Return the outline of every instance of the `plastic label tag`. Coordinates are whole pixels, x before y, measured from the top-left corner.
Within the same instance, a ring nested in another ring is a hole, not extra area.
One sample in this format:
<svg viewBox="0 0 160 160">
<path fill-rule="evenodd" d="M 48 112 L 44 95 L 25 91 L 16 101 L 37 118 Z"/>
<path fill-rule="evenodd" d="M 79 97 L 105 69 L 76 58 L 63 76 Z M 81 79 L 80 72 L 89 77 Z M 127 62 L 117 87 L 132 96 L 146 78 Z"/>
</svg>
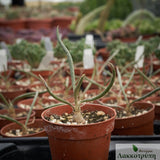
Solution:
<svg viewBox="0 0 160 160">
<path fill-rule="evenodd" d="M 160 44 L 159 44 L 157 49 L 160 50 Z"/>
<path fill-rule="evenodd" d="M 92 51 L 92 49 L 84 49 L 83 58 L 83 67 L 86 69 L 93 68 L 94 66 L 94 59 Z"/>
<path fill-rule="evenodd" d="M 87 34 L 85 38 L 85 44 L 89 45 L 93 50 L 94 47 L 94 39 L 93 35 L 89 34 Z"/>
<path fill-rule="evenodd" d="M 16 40 L 16 44 L 18 44 L 24 39 L 21 38 L 17 38 Z"/>
<path fill-rule="evenodd" d="M 38 69 L 40 70 L 44 70 L 48 69 L 48 68 L 50 64 L 50 62 L 54 60 L 53 55 L 53 51 L 47 51 L 46 55 L 44 56 L 40 64 L 39 65 Z"/>
<path fill-rule="evenodd" d="M 1 42 L 0 45 L 2 49 L 6 50 L 7 58 L 8 61 L 12 61 L 12 57 L 10 52 L 5 42 Z"/>
<path fill-rule="evenodd" d="M 116 160 L 160 160 L 160 144 L 152 144 L 148 143 L 150 144 L 116 144 Z"/>
<path fill-rule="evenodd" d="M 140 47 L 139 45 L 136 49 L 135 60 L 135 62 L 137 62 L 135 65 L 136 68 L 140 68 L 143 67 L 144 59 L 144 54 L 143 56 L 144 51 L 144 47 L 142 44 Z"/>
<path fill-rule="evenodd" d="M 0 72 L 8 70 L 7 69 L 7 57 L 6 50 L 4 49 L 0 49 Z"/>
<path fill-rule="evenodd" d="M 49 37 L 43 37 L 42 39 L 44 42 L 45 47 L 46 51 L 53 51 L 53 45 Z"/>
</svg>

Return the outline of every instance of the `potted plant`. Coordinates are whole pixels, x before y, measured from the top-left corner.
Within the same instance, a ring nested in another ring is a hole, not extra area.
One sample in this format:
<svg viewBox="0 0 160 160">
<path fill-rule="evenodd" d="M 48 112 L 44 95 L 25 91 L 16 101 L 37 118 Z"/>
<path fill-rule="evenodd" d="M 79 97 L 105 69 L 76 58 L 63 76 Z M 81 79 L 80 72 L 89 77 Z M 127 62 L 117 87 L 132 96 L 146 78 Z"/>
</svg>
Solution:
<svg viewBox="0 0 160 160">
<path fill-rule="evenodd" d="M 4 73 L 4 76 L 2 73 L 0 76 L 0 80 L 1 84 L 0 89 L 0 93 L 4 95 L 3 96 L 9 100 L 11 100 L 18 96 L 23 94 L 27 92 L 27 87 L 22 86 L 20 87 L 16 87 L 18 86 L 14 85 L 15 79 L 9 76 L 12 74 L 12 70 L 9 70 L 8 73 Z"/>
<path fill-rule="evenodd" d="M 52 71 L 47 68 L 46 70 L 40 70 L 36 69 L 38 68 L 40 63 L 42 59 L 45 55 L 45 51 L 43 47 L 41 45 L 34 43 L 27 42 L 26 40 L 22 40 L 20 43 L 9 46 L 9 47 L 11 54 L 14 59 L 23 60 L 25 59 L 28 63 L 29 64 L 28 69 L 32 71 L 33 73 L 38 75 L 40 74 L 45 77 L 46 76 L 51 75 L 52 73 Z"/>
<path fill-rule="evenodd" d="M 11 100 L 6 100 L 8 99 L 4 97 L 3 94 L 0 93 L 0 98 L 2 102 L 1 104 L 0 102 L 0 104 L 2 108 L 0 111 L 0 114 L 9 116 L 10 117 L 20 121 L 20 120 L 24 120 L 26 119 L 27 111 L 25 109 L 19 108 L 15 108 L 14 106 L 16 101 L 20 100 L 21 99 L 30 97 L 34 95 L 36 93 L 34 92 L 30 93 L 26 93 L 22 95 L 20 95 Z M 11 122 L 9 121 L 4 119 L 0 119 L 0 128 L 1 128 L 5 125 Z M 32 118 L 35 116 L 35 112 L 33 111 L 31 115 L 31 119 Z"/>
<path fill-rule="evenodd" d="M 16 31 L 21 29 L 25 29 L 26 27 L 26 21 L 20 17 L 20 11 L 17 9 L 11 9 L 11 8 L 7 10 L 5 14 L 5 19 L 1 20 L 0 22 L 0 26 L 5 27 L 9 27 Z"/>
<path fill-rule="evenodd" d="M 69 160 L 74 159 L 78 160 L 87 159 L 108 159 L 108 154 L 109 144 L 111 131 L 113 130 L 114 126 L 115 111 L 113 109 L 99 105 L 91 104 L 87 103 L 82 105 L 82 103 L 89 102 L 99 98 L 103 96 L 112 86 L 114 82 L 115 74 L 114 66 L 110 65 L 113 71 L 113 75 L 111 78 L 110 84 L 105 88 L 105 90 L 93 98 L 81 100 L 79 96 L 80 87 L 83 81 L 84 75 L 78 80 L 78 84 L 75 86 L 75 75 L 73 65 L 73 61 L 69 52 L 59 37 L 58 29 L 57 34 L 58 40 L 61 45 L 64 49 L 67 54 L 68 60 L 70 66 L 70 70 L 72 82 L 72 86 L 74 94 L 74 104 L 64 100 L 52 93 L 49 87 L 46 82 L 42 79 L 48 91 L 53 97 L 62 102 L 66 104 L 64 105 L 48 109 L 42 113 L 42 118 L 45 124 L 45 129 L 48 135 L 52 159 L 57 160 L 64 158 Z M 106 116 L 107 114 L 110 118 L 104 121 L 103 120 L 96 123 L 86 124 L 86 121 L 82 115 L 82 111 L 84 114 L 84 111 L 92 112 L 96 112 L 100 117 L 107 118 Z M 72 116 L 71 121 L 73 120 L 73 123 L 69 124 L 69 122 L 66 124 L 59 120 L 64 119 L 63 115 L 67 115 Z M 61 119 L 53 119 L 54 115 Z M 50 122 L 50 117 L 52 119 Z M 70 114 L 73 113 L 73 115 Z"/>
<path fill-rule="evenodd" d="M 35 114 L 36 118 L 41 118 L 41 113 L 46 109 L 52 107 L 57 105 L 55 104 L 59 103 L 55 100 L 52 100 L 45 98 L 38 97 L 36 101 L 34 106 L 33 107 L 33 111 L 35 111 Z M 27 99 L 21 100 L 17 103 L 17 107 L 20 108 L 27 110 L 30 110 L 31 105 L 34 99 L 33 98 L 29 98 Z"/>
<path fill-rule="evenodd" d="M 14 123 L 9 124 L 2 127 L 1 132 L 0 132 L 2 136 L 7 137 L 31 137 L 29 136 L 35 137 L 40 136 L 44 136 L 46 135 L 43 128 L 43 123 L 41 119 L 34 119 L 29 122 L 29 121 L 32 111 L 34 105 L 38 96 L 38 92 L 36 92 L 34 99 L 31 105 L 31 107 L 27 115 L 27 117 L 25 121 L 19 121 L 6 115 L 4 115 L 0 114 L 0 118 L 3 118 L 10 121 L 13 121 Z"/>
<path fill-rule="evenodd" d="M 92 75 L 93 69 L 94 68 L 90 68 L 86 69 L 83 67 L 83 62 L 82 64 L 83 58 L 83 50 L 90 47 L 88 46 L 90 45 L 85 44 L 85 40 L 83 37 L 82 39 L 75 42 L 74 40 L 73 42 L 67 39 L 64 39 L 63 42 L 65 45 L 70 51 L 75 67 L 74 66 L 75 74 L 78 75 L 82 75 L 84 73 L 86 76 L 91 75 Z M 57 58 L 65 58 L 66 56 L 66 55 L 62 48 L 61 49 L 61 45 L 58 43 L 56 46 L 54 52 L 55 50 L 54 56 Z M 66 72 L 69 72 L 69 68 L 66 67 Z M 94 50 L 93 48 L 93 55 L 95 51 Z"/>
<path fill-rule="evenodd" d="M 155 106 L 152 104 L 141 100 L 145 99 L 147 97 L 151 96 L 154 93 L 160 90 L 160 88 L 159 87 L 146 94 L 141 97 L 137 98 L 135 98 L 129 101 L 129 99 L 126 94 L 124 88 L 122 84 L 121 78 L 121 74 L 120 73 L 118 68 L 117 71 L 117 72 L 121 90 L 124 96 L 124 104 L 113 104 L 109 106 L 116 107 L 117 116 L 115 122 L 115 127 L 113 133 L 115 135 L 153 135 L 153 128 L 154 114 Z"/>
</svg>

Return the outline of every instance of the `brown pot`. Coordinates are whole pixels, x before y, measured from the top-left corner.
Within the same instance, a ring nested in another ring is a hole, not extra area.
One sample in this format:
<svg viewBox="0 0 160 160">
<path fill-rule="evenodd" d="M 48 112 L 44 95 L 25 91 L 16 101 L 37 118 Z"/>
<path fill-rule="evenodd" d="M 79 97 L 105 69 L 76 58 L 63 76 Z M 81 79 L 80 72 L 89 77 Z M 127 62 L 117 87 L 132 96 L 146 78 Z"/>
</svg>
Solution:
<svg viewBox="0 0 160 160">
<path fill-rule="evenodd" d="M 34 30 L 43 29 L 50 29 L 52 26 L 52 21 L 54 20 L 50 19 L 38 19 L 30 18 L 32 19 L 27 19 L 26 21 L 26 25 L 28 29 L 36 29 Z"/>
<path fill-rule="evenodd" d="M 38 85 L 41 84 L 41 81 L 40 81 L 35 78 L 31 77 L 29 78 L 25 78 L 18 80 L 15 82 L 17 86 L 22 87 L 27 87 L 28 89 L 28 86 L 32 85 L 30 86 L 34 85 Z"/>
<path fill-rule="evenodd" d="M 148 112 L 137 116 L 124 118 L 116 118 L 115 122 L 115 126 L 114 130 L 112 134 L 115 135 L 153 135 L 153 128 L 154 114 L 155 106 L 153 104 L 144 102 L 136 102 L 138 103 L 134 103 L 134 105 L 137 109 L 140 108 L 148 108 L 149 106 L 150 110 Z"/>
<path fill-rule="evenodd" d="M 13 129 L 21 129 L 21 125 L 20 127 L 19 125 L 15 123 L 11 123 L 7 125 L 2 128 L 0 132 L 3 137 L 14 137 L 12 136 L 5 135 L 7 134 L 5 133 Z M 26 126 L 36 128 L 43 127 L 43 123 L 42 119 L 35 119 L 34 123 L 28 123 L 28 125 Z M 44 128 L 42 131 L 36 133 L 20 136 L 17 137 L 43 137 L 46 136 L 46 131 L 45 133 Z M 25 123 L 25 121 L 21 121 L 19 122 Z M 14 136 L 16 137 L 18 136 Z"/>
<path fill-rule="evenodd" d="M 4 119 L 0 118 L 0 129 L 4 126 L 10 123 L 11 123 L 11 121 Z M 16 115 L 17 114 L 25 111 L 27 111 L 21 108 L 15 108 Z M 9 112 L 5 109 L 1 109 L 0 112 L 0 114 L 4 115 L 8 113 Z M 27 118 L 25 115 L 24 117 L 20 117 L 16 118 L 16 120 L 21 121 L 21 120 L 25 120 Z M 35 118 L 35 111 L 32 111 L 32 113 L 30 117 L 32 119 L 34 116 Z"/>
<path fill-rule="evenodd" d="M 13 69 L 19 69 L 23 68 L 25 64 L 28 64 L 24 61 L 20 60 L 11 60 L 13 61 L 9 61 L 8 64 L 8 68 L 12 70 Z"/>
<path fill-rule="evenodd" d="M 20 101 L 17 103 L 17 107 L 20 108 L 24 109 L 26 108 L 22 108 L 23 103 L 25 105 L 31 105 L 33 101 L 33 98 L 28 98 L 30 99 L 27 99 Z M 33 108 L 33 111 L 35 111 L 35 114 L 36 118 L 41 118 L 41 113 L 46 109 L 41 105 L 39 104 L 37 108 Z M 46 98 L 45 98 L 41 100 L 43 101 L 42 102 L 43 104 L 48 103 L 48 104 L 52 102 L 54 103 L 58 103 L 57 102 L 56 100 L 50 100 Z M 38 99 L 35 104 L 36 106 L 38 103 Z M 28 108 L 27 110 L 29 110 Z"/>
<path fill-rule="evenodd" d="M 69 30 L 69 27 L 72 22 L 75 18 L 73 17 L 66 17 L 62 16 L 64 17 L 54 17 L 52 23 L 52 27 L 56 27 L 59 26 L 61 28 L 68 28 Z"/>
<path fill-rule="evenodd" d="M 33 84 L 28 86 L 28 91 L 31 92 L 37 92 L 35 91 L 41 92 L 46 91 L 46 87 L 41 83 L 36 83 L 38 84 Z M 42 93 L 39 93 L 40 98 L 42 95 Z"/>
<path fill-rule="evenodd" d="M 42 114 L 42 118 L 45 124 L 44 126 L 45 130 L 47 133 L 49 140 L 50 149 L 52 157 L 52 160 L 58 160 L 62 159 L 69 160 L 96 160 L 100 159 L 107 160 L 108 158 L 109 147 L 110 143 L 110 139 L 111 133 L 114 127 L 114 122 L 116 114 L 114 110 L 108 107 L 106 107 L 101 105 L 89 104 L 89 103 L 82 106 L 82 111 L 85 110 L 92 111 L 99 110 L 104 111 L 104 112 L 109 114 L 111 118 L 105 121 L 93 124 L 83 125 L 76 125 L 58 124 L 50 122 L 45 119 L 45 117 L 48 117 L 53 114 L 61 115 L 65 113 L 70 113 L 72 112 L 72 108 L 70 106 L 66 105 L 61 106 L 52 108 L 45 110 Z"/>
<path fill-rule="evenodd" d="M 103 48 L 99 49 L 96 53 L 96 57 L 101 56 L 103 60 L 104 61 L 105 61 L 109 58 L 110 54 L 108 50 L 107 52 L 107 48 Z"/>
<path fill-rule="evenodd" d="M 20 19 L 8 20 L 4 20 L 6 19 L 0 21 L 0 27 L 6 27 L 4 28 L 9 27 L 16 31 L 23 29 L 27 28 L 26 27 L 26 22 L 24 19 Z"/>
<path fill-rule="evenodd" d="M 5 76 L 13 77 L 15 73 L 15 71 L 11 70 L 5 70 L 7 71 L 0 72 L 0 75 L 4 76 L 7 77 Z"/>
<path fill-rule="evenodd" d="M 159 96 L 155 96 L 157 97 L 149 97 L 145 99 L 145 101 L 149 102 L 155 105 L 155 120 L 160 120 L 160 98 Z M 158 102 L 159 104 L 155 104 Z"/>
<path fill-rule="evenodd" d="M 63 100 L 64 99 L 72 103 L 73 101 L 74 103 L 73 91 L 69 91 L 69 93 L 64 93 L 66 92 L 62 89 L 63 90 L 54 91 L 53 93 L 57 96 L 62 98 L 63 96 Z M 46 98 L 52 100 L 56 100 L 47 92 L 43 94 L 42 97 L 42 98 Z"/>
<path fill-rule="evenodd" d="M 153 61 L 153 71 L 156 71 L 160 69 L 160 60 L 157 59 L 156 61 Z M 158 74 L 159 74 L 159 73 L 158 72 Z"/>
<path fill-rule="evenodd" d="M 82 67 L 76 67 L 78 68 L 74 68 L 75 74 L 76 75 L 80 75 L 85 74 L 87 76 L 92 76 L 93 72 L 93 68 L 85 69 Z"/>
<path fill-rule="evenodd" d="M 39 77 L 40 74 L 43 78 L 47 78 L 54 73 L 52 72 L 54 71 L 49 70 L 32 70 L 32 73 Z"/>
<path fill-rule="evenodd" d="M 0 87 L 1 91 L 0 92 L 7 100 L 13 100 L 14 98 L 26 93 L 27 91 L 27 87 L 21 87 L 14 85 L 16 86 L 13 86 L 9 87 L 9 90 L 6 90 L 6 87 Z M 0 102 L 2 102 L 1 99 Z"/>
</svg>

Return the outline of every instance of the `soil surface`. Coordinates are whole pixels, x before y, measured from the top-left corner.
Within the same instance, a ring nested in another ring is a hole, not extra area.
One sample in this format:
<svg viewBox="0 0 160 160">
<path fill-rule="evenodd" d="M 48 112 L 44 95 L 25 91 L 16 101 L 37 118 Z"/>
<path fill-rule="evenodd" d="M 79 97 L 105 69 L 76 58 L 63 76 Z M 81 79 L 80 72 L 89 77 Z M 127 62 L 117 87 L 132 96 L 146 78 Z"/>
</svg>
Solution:
<svg viewBox="0 0 160 160">
<path fill-rule="evenodd" d="M 19 136 L 17 137 L 21 136 L 31 134 L 37 133 L 43 130 L 43 128 L 27 128 L 27 132 L 28 133 L 24 134 L 21 129 L 17 129 L 11 130 L 8 132 L 6 132 L 6 135 L 9 136 L 15 136 L 13 137 L 17 136 L 15 137 Z"/>
<path fill-rule="evenodd" d="M 82 115 L 86 122 L 85 124 L 90 124 L 104 121 L 109 119 L 111 117 L 107 114 L 104 113 L 106 112 L 100 111 L 94 111 L 90 112 L 86 110 L 86 111 L 83 112 Z M 66 113 L 64 114 L 60 116 L 61 115 L 56 115 L 54 114 L 49 117 L 44 117 L 49 121 L 55 123 L 73 125 L 77 125 L 77 123 L 73 121 L 73 113 L 70 114 Z"/>
</svg>

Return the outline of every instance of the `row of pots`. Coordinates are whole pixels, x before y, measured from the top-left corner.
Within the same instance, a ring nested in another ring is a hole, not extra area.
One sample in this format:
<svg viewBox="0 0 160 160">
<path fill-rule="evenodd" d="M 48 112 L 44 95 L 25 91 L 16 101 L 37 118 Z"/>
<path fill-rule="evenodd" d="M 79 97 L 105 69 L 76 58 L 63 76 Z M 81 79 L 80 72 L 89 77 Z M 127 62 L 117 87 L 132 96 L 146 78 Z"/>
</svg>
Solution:
<svg viewBox="0 0 160 160">
<path fill-rule="evenodd" d="M 3 28 L 9 27 L 17 31 L 17 30 L 26 29 L 40 29 L 44 28 L 45 29 L 49 29 L 55 27 L 57 27 L 57 25 L 61 28 L 69 28 L 69 26 L 71 23 L 75 18 L 73 17 L 53 17 L 55 18 L 43 19 L 32 19 L 34 18 L 26 19 L 20 19 L 10 20 L 0 19 L 0 27 L 5 27 Z"/>
<path fill-rule="evenodd" d="M 82 111 L 85 110 L 89 111 L 98 110 L 104 111 L 104 112 L 109 114 L 110 119 L 105 121 L 94 124 L 86 125 L 73 125 L 55 124 L 46 120 L 46 117 L 49 117 L 52 113 L 59 115 L 72 112 L 72 108 L 66 105 L 53 108 L 46 110 L 42 113 L 42 118 L 44 122 L 44 127 L 49 139 L 50 148 L 52 159 L 56 160 L 65 158 L 68 160 L 71 158 L 80 160 L 81 159 L 90 158 L 95 160 L 98 158 L 107 159 L 108 155 L 110 141 L 111 131 L 113 135 L 117 133 L 121 135 L 127 133 L 128 135 L 133 134 L 137 135 L 137 132 L 142 135 L 147 134 L 153 134 L 154 107 L 155 106 L 151 104 L 142 102 L 136 104 L 136 107 L 141 108 L 149 107 L 150 109 L 148 113 L 143 114 L 139 116 L 127 118 L 116 120 L 116 114 L 115 110 L 108 107 L 96 104 L 86 104 L 82 107 Z M 7 127 L 3 127 L 1 133 L 7 131 Z M 10 128 L 15 127 L 13 124 L 9 124 Z M 38 122 L 37 123 L 38 126 Z"/>
<path fill-rule="evenodd" d="M 50 122 L 45 118 L 48 117 L 53 113 L 59 115 L 66 113 L 71 113 L 72 109 L 70 106 L 66 105 L 61 106 L 52 108 L 46 110 L 41 114 L 43 121 L 44 127 L 49 139 L 50 148 L 52 156 L 52 159 L 56 160 L 63 159 L 70 160 L 74 159 L 78 160 L 85 159 L 91 159 L 95 160 L 100 159 L 107 159 L 108 155 L 111 134 L 126 135 L 135 135 L 139 134 L 144 135 L 153 135 L 153 128 L 154 114 L 155 106 L 151 103 L 140 102 L 135 104 L 134 108 L 150 108 L 147 112 L 140 115 L 126 118 L 116 118 L 116 114 L 115 110 L 109 107 L 104 106 L 97 104 L 91 104 L 85 103 L 81 110 L 87 110 L 91 111 L 100 110 L 104 112 L 109 114 L 109 119 L 105 121 L 87 125 L 75 125 L 59 124 Z"/>
</svg>

